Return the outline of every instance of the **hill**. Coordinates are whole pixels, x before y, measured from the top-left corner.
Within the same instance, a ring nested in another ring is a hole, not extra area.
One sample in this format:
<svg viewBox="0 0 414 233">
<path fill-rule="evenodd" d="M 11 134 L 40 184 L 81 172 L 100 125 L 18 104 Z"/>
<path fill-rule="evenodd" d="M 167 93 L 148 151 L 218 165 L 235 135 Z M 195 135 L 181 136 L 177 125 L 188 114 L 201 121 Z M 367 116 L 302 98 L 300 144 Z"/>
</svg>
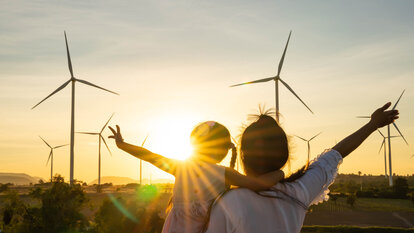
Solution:
<svg viewBox="0 0 414 233">
<path fill-rule="evenodd" d="M 34 184 L 39 182 L 39 180 L 43 180 L 42 178 L 38 177 L 33 177 L 24 173 L 0 173 L 0 183 L 4 183 L 3 184 L 7 183 L 11 183 L 15 185 L 29 185 L 30 183 Z"/>
<path fill-rule="evenodd" d="M 111 183 L 114 185 L 123 185 L 131 183 L 139 183 L 139 180 L 137 180 L 127 177 L 107 176 L 103 176 L 105 177 L 101 177 L 101 184 L 107 183 Z M 151 181 L 152 184 L 159 183 L 174 183 L 174 180 L 166 179 L 156 179 Z M 87 184 L 91 185 L 96 184 L 98 183 L 98 180 L 96 179 Z M 143 179 L 143 184 L 149 184 L 151 180 L 147 179 Z"/>
</svg>

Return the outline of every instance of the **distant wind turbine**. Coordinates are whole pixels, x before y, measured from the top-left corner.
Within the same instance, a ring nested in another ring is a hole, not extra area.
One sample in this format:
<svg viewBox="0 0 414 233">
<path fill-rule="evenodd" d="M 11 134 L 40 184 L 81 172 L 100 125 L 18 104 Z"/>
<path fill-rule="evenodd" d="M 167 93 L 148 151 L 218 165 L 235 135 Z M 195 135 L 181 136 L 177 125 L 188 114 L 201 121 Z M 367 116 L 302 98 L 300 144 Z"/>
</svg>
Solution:
<svg viewBox="0 0 414 233">
<path fill-rule="evenodd" d="M 139 164 L 140 168 L 139 171 L 140 169 L 139 181 L 140 179 L 140 185 L 142 185 L 142 159 L 140 159 L 140 166 Z M 148 137 L 148 133 L 147 135 L 143 141 L 141 147 L 143 147 Z"/>
<path fill-rule="evenodd" d="M 54 149 L 55 149 L 65 146 L 69 145 L 70 144 L 66 144 L 58 146 L 53 147 L 48 144 L 43 138 L 39 136 L 42 140 L 50 149 L 50 151 L 46 165 L 47 165 L 50 160 L 51 162 L 51 183 L 53 180 L 53 153 Z"/>
<path fill-rule="evenodd" d="M 67 40 L 66 33 L 64 32 L 66 48 L 67 53 L 68 65 L 71 77 L 69 80 L 64 83 L 40 102 L 31 108 L 33 109 L 39 105 L 47 99 L 64 88 L 70 83 L 72 84 L 71 107 L 71 125 L 70 138 L 71 136 L 70 145 L 70 184 L 73 184 L 74 180 L 74 130 L 75 126 L 74 119 L 75 97 L 75 83 L 78 82 L 97 88 L 114 94 L 119 95 L 118 93 L 114 92 L 98 86 L 87 81 L 79 79 L 74 77 L 73 72 L 68 45 Z"/>
<path fill-rule="evenodd" d="M 106 147 L 110 154 L 111 156 L 112 154 L 102 134 L 105 128 L 106 127 L 113 116 L 114 114 L 111 115 L 111 116 L 102 128 L 100 132 L 76 132 L 80 134 L 94 135 L 98 135 L 99 141 L 99 150 L 98 155 L 99 153 L 98 166 L 98 188 L 101 184 L 101 140 L 103 141 Z M 98 189 L 99 191 L 99 188 Z"/>
<path fill-rule="evenodd" d="M 378 153 L 380 153 L 383 147 L 384 147 L 384 156 L 385 174 L 386 178 L 388 176 L 387 173 L 387 169 L 386 154 L 386 141 L 388 137 L 386 137 L 381 133 L 382 132 L 378 130 L 378 131 L 383 138 L 383 140 L 380 148 Z M 391 138 L 394 138 L 399 136 L 391 136 Z"/>
<path fill-rule="evenodd" d="M 295 136 L 300 139 L 306 142 L 307 142 L 308 154 L 308 163 L 310 159 L 310 141 L 312 140 L 321 134 L 323 132 L 321 132 L 317 134 L 308 140 L 304 138 L 300 137 L 296 135 Z"/>
<path fill-rule="evenodd" d="M 390 125 L 387 125 L 388 137 L 387 135 L 388 140 L 389 162 L 389 185 L 392 186 L 393 186 L 392 173 L 392 169 L 391 150 L 391 142 L 390 129 Z M 397 126 L 395 122 L 392 122 L 393 125 L 405 142 L 408 146 L 408 142 L 407 141 Z M 395 110 L 395 109 L 399 102 L 401 98 L 405 91 L 404 89 L 403 91 L 398 99 L 391 110 Z M 370 118 L 370 116 L 359 116 L 356 118 Z"/>
<path fill-rule="evenodd" d="M 230 87 L 234 87 L 242 85 L 251 84 L 256 83 L 267 82 L 272 80 L 275 81 L 275 91 L 276 111 L 276 120 L 279 121 L 279 81 L 297 98 L 298 98 L 300 102 L 302 102 L 309 111 L 313 114 L 315 114 L 313 112 L 302 100 L 293 90 L 287 83 L 280 78 L 280 75 L 283 64 L 285 57 L 291 34 L 291 31 L 290 31 L 288 39 L 281 58 L 279 63 L 278 70 L 276 76 L 257 80 L 252 81 L 238 84 L 230 86 Z"/>
</svg>

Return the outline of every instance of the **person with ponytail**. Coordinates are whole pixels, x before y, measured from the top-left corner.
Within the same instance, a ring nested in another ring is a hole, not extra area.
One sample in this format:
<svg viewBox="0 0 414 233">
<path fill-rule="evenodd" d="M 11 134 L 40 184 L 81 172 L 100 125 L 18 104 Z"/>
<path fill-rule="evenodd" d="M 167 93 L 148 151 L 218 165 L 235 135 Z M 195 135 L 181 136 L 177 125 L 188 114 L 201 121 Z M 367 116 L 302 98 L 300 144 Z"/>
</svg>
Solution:
<svg viewBox="0 0 414 233">
<path fill-rule="evenodd" d="M 115 130 L 111 127 L 109 127 L 113 134 L 110 138 L 114 138 L 116 142 L 117 147 L 138 158 L 142 159 L 175 176 L 175 181 L 171 203 L 162 233 L 198 233 L 202 231 L 206 217 L 208 216 L 208 208 L 218 195 L 233 185 L 250 189 L 254 191 L 258 191 L 267 190 L 272 187 L 284 177 L 284 173 L 280 170 L 270 171 L 259 176 L 255 177 L 245 176 L 234 170 L 237 157 L 237 151 L 234 145 L 231 141 L 231 137 L 227 128 L 220 124 L 214 121 L 208 121 L 199 124 L 193 130 L 190 136 L 191 143 L 194 149 L 191 157 L 184 161 L 172 159 L 154 153 L 142 147 L 132 145 L 124 142 L 119 127 Z M 218 165 L 225 157 L 230 149 L 232 150 L 232 155 L 230 163 L 230 167 L 226 167 Z"/>
<path fill-rule="evenodd" d="M 233 189 L 218 197 L 209 208 L 209 217 L 205 223 L 204 232 L 211 233 L 283 233 L 299 233 L 301 229 L 309 206 L 328 200 L 329 187 L 334 181 L 342 160 L 358 147 L 367 137 L 379 128 L 390 124 L 397 119 L 399 114 L 397 110 L 387 110 L 391 103 L 387 103 L 373 112 L 369 122 L 330 149 L 323 152 L 312 161 L 307 161 L 305 165 L 295 173 L 277 183 L 270 191 L 255 192 L 245 189 Z M 271 171 L 282 169 L 289 160 L 289 148 L 286 134 L 274 118 L 265 114 L 261 114 L 256 121 L 249 125 L 242 134 L 241 141 L 241 159 L 246 175 L 250 177 L 258 177 Z"/>
</svg>

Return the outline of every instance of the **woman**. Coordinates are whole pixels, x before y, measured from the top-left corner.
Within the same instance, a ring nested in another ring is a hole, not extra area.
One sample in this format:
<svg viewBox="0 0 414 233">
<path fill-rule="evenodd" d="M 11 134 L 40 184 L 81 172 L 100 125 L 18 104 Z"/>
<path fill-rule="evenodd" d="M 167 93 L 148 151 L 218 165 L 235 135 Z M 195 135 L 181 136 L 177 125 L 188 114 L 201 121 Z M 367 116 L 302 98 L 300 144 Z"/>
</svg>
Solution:
<svg viewBox="0 0 414 233">
<path fill-rule="evenodd" d="M 276 232 L 297 233 L 301 230 L 307 209 L 311 205 L 327 200 L 328 187 L 334 180 L 337 173 L 337 168 L 344 158 L 354 150 L 372 133 L 379 128 L 388 125 L 398 118 L 398 110 L 386 111 L 392 103 L 387 103 L 372 114 L 369 122 L 361 128 L 337 144 L 330 150 L 324 152 L 311 163 L 306 165 L 296 173 L 274 186 L 271 191 L 261 192 L 259 195 L 247 189 L 235 189 L 227 193 L 217 200 L 211 211 L 207 233 L 251 233 L 256 232 L 261 233 Z M 257 121 L 253 123 L 243 132 L 241 142 L 241 153 L 242 161 L 247 176 L 259 176 L 269 171 L 282 168 L 288 160 L 289 153 L 286 135 L 274 119 L 262 114 Z"/>
</svg>

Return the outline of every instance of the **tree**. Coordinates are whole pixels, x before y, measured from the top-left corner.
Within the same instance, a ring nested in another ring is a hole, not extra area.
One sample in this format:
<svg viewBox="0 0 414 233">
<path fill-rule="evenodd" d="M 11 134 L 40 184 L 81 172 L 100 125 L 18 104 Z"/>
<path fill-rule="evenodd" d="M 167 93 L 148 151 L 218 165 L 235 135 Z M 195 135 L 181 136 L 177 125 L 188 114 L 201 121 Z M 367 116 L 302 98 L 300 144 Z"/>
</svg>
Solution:
<svg viewBox="0 0 414 233">
<path fill-rule="evenodd" d="M 10 188 L 9 187 L 13 184 L 9 183 L 5 183 L 7 184 L 0 184 L 0 193 L 8 191 Z"/>
<path fill-rule="evenodd" d="M 23 233 L 34 232 L 44 233 L 67 232 L 82 232 L 87 224 L 85 217 L 80 212 L 81 208 L 87 201 L 85 193 L 80 184 L 76 183 L 73 185 L 66 184 L 61 176 L 57 175 L 53 179 L 52 185 L 50 189 L 43 190 L 39 188 L 32 190 L 30 194 L 34 198 L 39 199 L 41 203 L 41 207 L 32 207 L 28 208 L 22 222 L 19 227 L 19 232 Z"/>
<path fill-rule="evenodd" d="M 393 190 L 397 198 L 407 198 L 408 188 L 409 190 L 407 179 L 400 177 L 398 177 L 395 181 L 395 183 L 393 187 Z"/>
<path fill-rule="evenodd" d="M 347 204 L 348 204 L 353 208 L 357 198 L 355 194 L 349 194 L 347 197 L 347 201 L 346 199 Z"/>
<path fill-rule="evenodd" d="M 3 228 L 5 232 L 13 232 L 16 227 L 22 220 L 26 212 L 26 208 L 25 204 L 21 201 L 17 192 L 13 191 L 9 191 L 6 195 L 5 200 L 5 205 L 3 209 L 3 215 L 2 220 L 3 224 Z"/>
</svg>

